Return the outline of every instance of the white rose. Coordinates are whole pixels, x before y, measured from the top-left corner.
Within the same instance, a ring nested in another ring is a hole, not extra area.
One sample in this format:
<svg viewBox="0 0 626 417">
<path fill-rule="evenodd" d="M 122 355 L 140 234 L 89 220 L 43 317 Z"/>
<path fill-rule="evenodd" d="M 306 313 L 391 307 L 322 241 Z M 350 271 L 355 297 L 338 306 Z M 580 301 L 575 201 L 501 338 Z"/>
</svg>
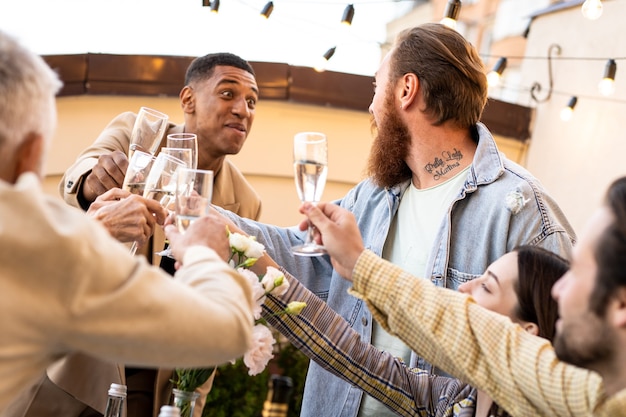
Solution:
<svg viewBox="0 0 626 417">
<path fill-rule="evenodd" d="M 258 242 L 251 236 L 248 240 L 248 245 L 244 251 L 244 255 L 249 258 L 253 258 L 257 259 L 263 256 L 265 249 L 264 245 Z"/>
<path fill-rule="evenodd" d="M 248 248 L 250 239 L 248 237 L 238 233 L 231 233 L 229 236 L 229 245 L 236 251 L 240 253 L 244 253 Z"/>
<path fill-rule="evenodd" d="M 243 360 L 245 364 L 249 369 L 248 374 L 251 376 L 257 375 L 263 371 L 267 365 L 269 361 L 273 356 L 273 345 L 276 342 L 270 330 L 264 325 L 258 324 L 253 328 L 252 335 L 252 347 L 245 354 Z"/>
<path fill-rule="evenodd" d="M 260 319 L 262 310 L 262 306 L 266 298 L 265 294 L 265 290 L 259 279 L 257 275 L 251 271 L 240 267 L 237 271 L 246 278 L 250 284 L 255 305 L 253 309 L 254 320 Z"/>
<path fill-rule="evenodd" d="M 289 283 L 281 271 L 271 266 L 267 268 L 266 273 L 261 281 L 266 293 L 269 293 L 275 296 L 281 296 L 285 294 L 289 288 Z"/>
</svg>

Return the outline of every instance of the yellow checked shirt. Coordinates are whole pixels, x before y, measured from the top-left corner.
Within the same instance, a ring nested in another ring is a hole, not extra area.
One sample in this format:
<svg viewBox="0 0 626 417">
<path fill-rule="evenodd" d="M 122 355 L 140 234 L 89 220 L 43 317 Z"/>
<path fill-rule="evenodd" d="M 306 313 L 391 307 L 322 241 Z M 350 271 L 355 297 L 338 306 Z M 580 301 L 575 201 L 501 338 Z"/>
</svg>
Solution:
<svg viewBox="0 0 626 417">
<path fill-rule="evenodd" d="M 515 416 L 626 416 L 626 389 L 610 397 L 605 398 L 601 377 L 596 373 L 566 364 L 558 360 L 549 341 L 529 334 L 505 317 L 480 307 L 468 296 L 455 291 L 437 287 L 427 280 L 417 278 L 366 250 L 360 257 L 353 272 L 353 294 L 365 301 L 376 320 L 391 334 L 396 335 L 427 360 L 460 379 L 489 393 L 494 401 Z"/>
</svg>

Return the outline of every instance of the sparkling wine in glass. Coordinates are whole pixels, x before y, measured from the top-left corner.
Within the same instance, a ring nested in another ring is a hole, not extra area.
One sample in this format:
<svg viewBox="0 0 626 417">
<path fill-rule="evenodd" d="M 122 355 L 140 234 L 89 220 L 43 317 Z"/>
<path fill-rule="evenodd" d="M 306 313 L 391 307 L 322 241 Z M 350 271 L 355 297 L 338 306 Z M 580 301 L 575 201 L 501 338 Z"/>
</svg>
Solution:
<svg viewBox="0 0 626 417">
<path fill-rule="evenodd" d="M 294 140 L 294 177 L 297 191 L 299 197 L 302 202 L 307 202 L 316 203 L 320 201 L 326 182 L 328 157 L 326 136 L 322 133 L 314 132 L 300 132 L 295 135 Z M 323 246 L 317 244 L 313 239 L 313 226 L 309 224 L 304 244 L 292 247 L 293 254 L 304 256 L 316 256 L 323 255 L 327 253 Z"/>
<path fill-rule="evenodd" d="M 143 195 L 145 189 L 146 181 L 155 159 L 153 155 L 149 153 L 141 151 L 136 151 L 130 159 L 123 183 L 122 188 L 133 194 Z"/>
<path fill-rule="evenodd" d="M 174 198 L 176 186 L 176 177 L 178 168 L 187 168 L 188 164 L 184 161 L 175 157 L 168 153 L 160 152 L 157 156 L 150 171 L 146 181 L 143 197 L 157 201 L 170 212 L 174 212 Z"/>
<path fill-rule="evenodd" d="M 178 169 L 190 167 L 191 161 L 191 149 L 162 148 L 156 158 L 147 178 L 145 189 L 143 196 L 146 198 L 158 201 L 170 214 L 174 213 L 174 202 Z M 161 256 L 171 256 L 171 251 L 168 247 L 155 253 Z M 185 158 L 185 160 L 177 158 L 176 155 Z"/>
<path fill-rule="evenodd" d="M 203 216 L 208 214 L 211 204 L 213 185 L 213 171 L 184 168 L 180 168 L 177 172 L 177 178 L 175 197 L 175 223 L 181 233 L 184 233 L 194 221 Z"/>
<path fill-rule="evenodd" d="M 186 148 L 191 149 L 192 155 L 192 164 L 191 168 L 196 170 L 198 162 L 198 152 L 197 135 L 192 133 L 173 133 L 167 135 L 167 139 L 166 144 L 168 148 Z"/>
<path fill-rule="evenodd" d="M 158 194 L 143 196 L 150 198 L 158 199 L 162 206 L 165 207 L 170 214 L 174 214 L 174 194 L 176 190 L 176 169 L 169 174 L 169 179 L 161 178 L 162 183 L 167 179 L 167 184 Z M 165 158 L 167 154 L 177 161 L 176 168 L 180 167 L 189 168 L 193 168 L 193 150 L 188 148 L 167 148 L 161 148 L 157 157 Z M 165 239 L 166 248 L 154 253 L 160 256 L 165 256 L 172 257 L 172 252 L 169 247 L 169 241 Z M 168 167 L 164 167 L 165 172 L 160 175 L 168 175 L 167 172 L 174 168 L 171 161 Z M 147 186 L 146 191 L 148 190 L 149 186 Z M 182 163 L 182 166 L 178 165 Z"/>
</svg>

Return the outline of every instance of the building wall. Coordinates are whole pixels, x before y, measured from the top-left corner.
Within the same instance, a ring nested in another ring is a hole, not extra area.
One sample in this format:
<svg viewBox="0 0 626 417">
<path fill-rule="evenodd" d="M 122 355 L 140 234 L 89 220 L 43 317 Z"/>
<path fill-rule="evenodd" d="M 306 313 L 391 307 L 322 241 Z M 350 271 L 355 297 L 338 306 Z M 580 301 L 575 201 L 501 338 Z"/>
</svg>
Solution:
<svg viewBox="0 0 626 417">
<path fill-rule="evenodd" d="M 626 79 L 623 72 L 626 61 L 618 60 L 614 95 L 610 98 L 605 98 L 598 93 L 597 85 L 602 77 L 607 58 L 626 57 L 626 30 L 622 17 L 626 15 L 626 1 L 604 1 L 604 13 L 597 21 L 589 21 L 582 16 L 579 6 L 535 18 L 532 23 L 528 37 L 526 54 L 530 57 L 545 56 L 550 45 L 555 43 L 561 46 L 561 57 L 598 58 L 594 60 L 553 60 L 553 71 L 554 89 L 550 99 L 537 105 L 535 120 L 527 162 L 528 167 L 552 193 L 578 232 L 595 209 L 599 206 L 608 186 L 615 178 L 626 174 L 626 166 L 623 159 L 626 149 L 624 117 L 626 113 Z M 529 86 L 536 82 L 540 82 L 543 88 L 539 98 L 544 98 L 548 85 L 548 69 L 546 60 L 526 59 L 522 67 L 521 86 Z M 571 120 L 564 123 L 559 117 L 560 112 L 572 95 L 578 95 L 578 102 Z"/>
<path fill-rule="evenodd" d="M 326 132 L 329 142 L 329 173 L 323 200 L 333 200 L 341 197 L 364 177 L 364 171 L 372 139 L 370 131 L 370 117 L 367 112 L 293 103 L 285 101 L 261 100 L 258 104 L 253 128 L 240 155 L 229 157 L 243 172 L 263 199 L 262 221 L 283 226 L 296 225 L 302 218 L 298 211 L 299 204 L 293 180 L 292 155 L 292 138 L 296 132 L 308 130 Z M 73 163 L 80 152 L 94 141 L 100 132 L 115 115 L 124 111 L 136 111 L 142 106 L 152 107 L 168 114 L 173 122 L 182 123 L 182 115 L 177 98 L 150 97 L 81 95 L 57 98 L 59 122 L 46 167 L 45 191 L 59 197 L 58 184 L 64 171 Z M 524 145 L 517 140 L 497 138 L 503 151 L 511 158 L 521 162 L 524 154 Z"/>
<path fill-rule="evenodd" d="M 262 100 L 257 107 L 254 126 L 241 153 L 230 158 L 246 175 L 263 199 L 262 221 L 286 226 L 296 224 L 302 217 L 297 211 L 299 204 L 293 180 L 292 155 L 292 138 L 297 131 L 313 130 L 326 133 L 329 141 L 329 167 L 328 182 L 323 196 L 323 200 L 332 200 L 342 196 L 361 179 L 371 141 L 369 113 L 269 100 Z M 55 196 L 59 195 L 57 187 L 63 172 L 72 164 L 80 152 L 94 141 L 100 132 L 115 115 L 124 111 L 136 111 L 142 106 L 152 107 L 168 114 L 173 122 L 182 123 L 183 119 L 177 98 L 108 96 L 96 96 L 85 95 L 57 98 L 59 124 L 48 159 L 46 170 L 45 190 Z"/>
</svg>

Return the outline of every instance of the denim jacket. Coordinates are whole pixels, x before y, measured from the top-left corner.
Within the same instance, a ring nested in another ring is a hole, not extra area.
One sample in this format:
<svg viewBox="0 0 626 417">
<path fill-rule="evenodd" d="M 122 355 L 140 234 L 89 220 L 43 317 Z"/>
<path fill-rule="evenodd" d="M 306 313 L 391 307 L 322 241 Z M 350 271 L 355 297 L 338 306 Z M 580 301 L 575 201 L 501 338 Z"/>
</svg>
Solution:
<svg viewBox="0 0 626 417">
<path fill-rule="evenodd" d="M 429 278 L 437 285 L 455 289 L 462 283 L 480 276 L 492 261 L 522 244 L 538 245 L 569 258 L 575 235 L 564 215 L 552 198 L 546 194 L 540 183 L 525 169 L 509 160 L 498 151 L 495 141 L 486 127 L 479 122 L 477 126 L 479 137 L 476 153 L 464 184 L 451 204 L 439 228 L 428 262 Z M 361 334 L 364 340 L 371 341 L 372 316 L 362 301 L 347 293 L 350 283 L 334 272 L 327 256 L 313 258 L 293 256 L 289 247 L 302 242 L 305 234 L 296 228 L 281 228 L 230 216 L 245 232 L 256 236 L 275 260 L 313 292 L 323 299 Z M 409 180 L 391 188 L 382 188 L 365 179 L 335 203 L 353 212 L 359 225 L 365 246 L 380 256 L 393 218 L 397 211 L 402 193 L 409 186 Z M 331 374 L 312 362 L 308 370 L 302 406 L 301 417 L 356 417 L 363 392 Z M 414 354 L 410 366 L 428 369 L 429 365 Z"/>
</svg>

